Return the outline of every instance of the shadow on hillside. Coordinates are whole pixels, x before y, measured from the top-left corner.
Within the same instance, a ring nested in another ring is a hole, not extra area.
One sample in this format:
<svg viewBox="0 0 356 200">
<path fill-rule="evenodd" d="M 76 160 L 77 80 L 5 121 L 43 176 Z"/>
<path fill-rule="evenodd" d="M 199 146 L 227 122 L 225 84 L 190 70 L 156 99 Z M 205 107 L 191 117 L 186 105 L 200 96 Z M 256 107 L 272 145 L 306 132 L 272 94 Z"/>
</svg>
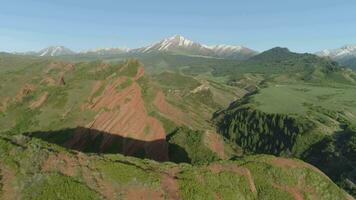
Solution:
<svg viewBox="0 0 356 200">
<path fill-rule="evenodd" d="M 185 150 L 178 146 L 173 146 L 166 142 L 166 140 L 144 141 L 136 139 L 128 138 L 97 130 L 81 127 L 76 128 L 71 128 L 54 131 L 41 131 L 24 134 L 31 137 L 39 138 L 45 141 L 59 145 L 66 148 L 88 153 L 119 153 L 127 156 L 131 156 L 141 158 L 146 158 L 162 162 L 169 160 L 175 162 L 190 161 L 185 159 L 181 160 L 169 159 L 169 151 L 173 150 L 176 152 L 180 152 L 180 156 L 187 158 L 187 154 Z"/>
</svg>

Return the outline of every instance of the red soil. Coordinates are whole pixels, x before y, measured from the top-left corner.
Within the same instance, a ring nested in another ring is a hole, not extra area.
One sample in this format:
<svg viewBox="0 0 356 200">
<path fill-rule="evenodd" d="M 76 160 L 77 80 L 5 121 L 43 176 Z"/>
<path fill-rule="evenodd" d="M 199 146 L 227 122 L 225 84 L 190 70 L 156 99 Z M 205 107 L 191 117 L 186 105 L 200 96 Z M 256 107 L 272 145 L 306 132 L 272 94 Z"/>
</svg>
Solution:
<svg viewBox="0 0 356 200">
<path fill-rule="evenodd" d="M 102 81 L 96 81 L 93 85 L 90 94 L 87 99 L 88 102 L 92 102 L 92 98 L 93 99 L 95 94 L 99 91 L 102 86 Z M 86 103 L 81 106 L 81 110 L 85 110 L 86 108 L 91 106 L 90 103 Z"/>
<path fill-rule="evenodd" d="M 13 171 L 12 171 L 0 163 L 0 172 L 2 176 L 1 182 L 2 184 L 2 194 L 3 194 L 0 199 L 6 200 L 10 200 L 17 199 L 16 197 L 16 193 L 13 183 L 16 177 Z"/>
<path fill-rule="evenodd" d="M 51 77 L 45 77 L 45 79 L 44 77 L 40 83 L 41 84 L 46 84 L 48 86 L 52 86 L 56 85 L 56 81 Z"/>
<path fill-rule="evenodd" d="M 16 100 L 19 102 L 21 102 L 23 98 L 36 90 L 36 86 L 35 86 L 31 84 L 27 84 L 17 93 L 16 98 Z"/>
<path fill-rule="evenodd" d="M 298 185 L 294 186 L 283 186 L 275 184 L 273 186 L 279 189 L 283 190 L 287 192 L 293 196 L 295 200 L 304 200 L 304 198 L 302 194 L 304 192 L 309 194 L 312 195 L 313 199 L 318 199 L 317 196 L 316 192 L 314 188 L 310 186 L 307 186 L 305 182 L 305 177 L 301 176 L 298 181 Z M 283 168 L 307 168 L 312 170 L 320 174 L 331 181 L 325 174 L 315 167 L 307 163 L 299 162 L 295 160 L 277 157 L 270 160 L 270 164 Z M 346 198 L 349 199 L 353 199 L 351 196 L 347 195 Z"/>
<path fill-rule="evenodd" d="M 81 168 L 82 178 L 83 176 L 84 180 L 89 187 L 98 192 L 107 199 L 110 200 L 119 199 L 119 192 L 115 190 L 112 183 L 111 182 L 104 179 L 101 173 L 93 173 L 93 171 L 96 171 L 95 166 L 92 166 L 90 162 L 91 158 L 85 154 L 80 152 L 78 152 L 77 156 L 77 160 Z"/>
<path fill-rule="evenodd" d="M 66 84 L 64 78 L 64 74 L 63 72 L 60 76 L 60 77 L 58 81 L 58 85 L 65 85 Z"/>
<path fill-rule="evenodd" d="M 162 188 L 168 196 L 168 199 L 173 200 L 179 200 L 179 186 L 176 178 L 176 174 L 179 172 L 179 168 L 174 168 L 170 170 L 169 169 L 168 173 L 164 173 L 162 174 L 161 185 Z"/>
<path fill-rule="evenodd" d="M 300 162 L 290 159 L 279 157 L 274 157 L 270 162 L 270 164 L 283 168 L 307 168 L 312 170 L 322 175 L 326 178 L 330 180 L 331 179 L 327 176 L 321 171 L 317 168 L 309 164 L 304 162 Z"/>
<path fill-rule="evenodd" d="M 71 63 L 60 61 L 54 61 L 52 62 L 48 65 L 46 70 L 45 73 L 49 73 L 50 71 L 54 69 L 58 69 L 65 72 L 69 71 L 73 71 L 75 69 L 73 64 Z"/>
<path fill-rule="evenodd" d="M 222 200 L 222 199 L 219 193 L 214 193 L 215 199 L 218 200 Z"/>
<path fill-rule="evenodd" d="M 153 103 L 154 105 L 159 111 L 160 112 L 173 121 L 178 125 L 186 124 L 183 119 L 183 113 L 178 109 L 169 104 L 166 100 L 164 93 L 161 91 L 159 91 L 156 95 L 156 96 Z"/>
<path fill-rule="evenodd" d="M 100 87 L 101 89 L 102 83 L 101 81 L 96 81 L 93 86 L 92 89 L 91 94 L 90 92 L 90 96 L 93 96 L 98 90 L 99 92 Z"/>
<path fill-rule="evenodd" d="M 304 198 L 301 192 L 298 188 L 294 187 L 285 186 L 281 186 L 274 184 L 273 186 L 281 190 L 283 190 L 287 192 L 291 195 L 292 195 L 295 200 L 304 200 Z"/>
<path fill-rule="evenodd" d="M 79 153 L 76 158 L 62 153 L 55 155 L 50 155 L 47 160 L 43 162 L 41 169 L 45 172 L 60 172 L 65 175 L 70 176 L 75 176 L 79 173 L 81 173 L 84 180 L 89 187 L 103 195 L 106 199 L 111 200 L 117 199 L 116 193 L 111 183 L 105 180 L 103 180 L 101 174 L 94 173 L 92 172 L 96 169 L 90 168 L 90 157 L 82 153 Z"/>
<path fill-rule="evenodd" d="M 106 69 L 110 66 L 108 63 L 102 62 L 99 66 L 89 71 L 91 73 L 96 73 L 102 71 Z"/>
<path fill-rule="evenodd" d="M 47 100 L 48 96 L 48 92 L 45 92 L 45 93 L 33 102 L 31 103 L 30 108 L 33 109 L 39 108 L 39 107 L 43 105 L 43 103 Z"/>
<path fill-rule="evenodd" d="M 1 103 L 0 101 L 0 112 L 4 112 L 7 108 L 10 102 L 10 98 L 8 97 L 7 96 L 4 100 L 3 99 Z"/>
<path fill-rule="evenodd" d="M 137 71 L 137 73 L 135 77 L 134 78 L 135 81 L 141 78 L 144 74 L 144 67 L 142 66 L 140 66 Z"/>
<path fill-rule="evenodd" d="M 143 186 L 136 186 L 128 189 L 125 195 L 125 198 L 123 199 L 132 200 L 164 200 L 164 198 L 163 194 L 159 191 L 152 188 L 147 187 Z"/>
<path fill-rule="evenodd" d="M 126 155 L 132 155 L 140 149 L 144 149 L 147 156 L 156 160 L 163 161 L 168 160 L 168 148 L 165 139 L 165 132 L 161 123 L 153 117 L 148 116 L 141 94 L 141 89 L 135 81 L 129 86 L 119 91 L 116 88 L 127 78 L 121 77 L 107 85 L 101 95 L 93 99 L 91 104 L 84 107 L 99 112 L 95 119 L 86 127 L 90 129 L 108 133 L 115 136 L 115 135 L 134 140 L 125 140 L 123 146 L 123 153 Z M 106 136 L 103 140 L 100 148 L 103 152 L 113 144 L 114 137 Z M 66 143 L 70 147 L 79 144 L 79 149 L 84 147 L 80 145 L 82 134 L 76 134 L 76 138 Z M 141 76 L 139 72 L 137 77 Z"/>
<path fill-rule="evenodd" d="M 65 154 L 60 153 L 56 155 L 49 155 L 49 157 L 47 159 L 42 165 L 41 169 L 45 172 L 55 171 L 59 171 L 64 174 L 68 176 L 75 176 L 77 172 L 78 168 L 77 170 L 78 165 L 77 160 Z"/>
<path fill-rule="evenodd" d="M 230 172 L 238 173 L 239 174 L 246 177 L 250 187 L 251 192 L 256 193 L 257 193 L 257 190 L 255 185 L 253 179 L 251 172 L 250 173 L 249 169 L 232 164 L 223 164 L 216 163 L 209 165 L 209 167 L 208 167 L 213 173 Z"/>
<path fill-rule="evenodd" d="M 222 159 L 226 159 L 227 157 L 224 150 L 224 142 L 222 138 L 216 133 L 208 131 L 206 131 L 205 134 L 205 139 L 210 149 L 214 152 Z"/>
</svg>

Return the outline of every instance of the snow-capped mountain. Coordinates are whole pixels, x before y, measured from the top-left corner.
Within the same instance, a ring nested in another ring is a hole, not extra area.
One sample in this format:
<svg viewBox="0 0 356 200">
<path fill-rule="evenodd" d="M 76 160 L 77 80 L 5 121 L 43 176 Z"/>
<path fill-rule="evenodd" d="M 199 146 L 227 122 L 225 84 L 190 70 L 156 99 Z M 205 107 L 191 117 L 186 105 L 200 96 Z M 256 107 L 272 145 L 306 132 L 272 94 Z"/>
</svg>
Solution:
<svg viewBox="0 0 356 200">
<path fill-rule="evenodd" d="M 225 54 L 230 52 L 231 53 L 238 51 L 239 51 L 244 47 L 240 46 L 236 45 L 236 46 L 231 45 L 227 45 L 222 44 L 222 45 L 206 46 L 206 47 L 210 49 L 211 49 L 217 54 Z"/>
<path fill-rule="evenodd" d="M 356 45 L 347 45 L 337 49 L 326 49 L 322 51 L 316 53 L 316 55 L 324 57 L 329 57 L 333 59 L 338 60 L 348 57 L 356 57 Z"/>
<path fill-rule="evenodd" d="M 317 55 L 323 57 L 328 57 L 335 61 L 336 61 L 342 65 L 356 70 L 356 45 L 347 45 L 337 49 L 327 49 L 314 53 Z"/>
<path fill-rule="evenodd" d="M 178 35 L 171 37 L 163 40 L 159 42 L 148 46 L 143 48 L 142 51 L 143 52 L 149 52 L 154 50 L 163 51 L 171 51 L 175 49 L 176 48 L 201 48 L 203 47 L 199 44 L 187 39 L 182 36 Z"/>
<path fill-rule="evenodd" d="M 126 48 L 99 48 L 95 49 L 92 49 L 80 52 L 80 54 L 84 54 L 97 55 L 111 55 L 127 53 L 130 49 Z"/>
<path fill-rule="evenodd" d="M 228 45 L 222 44 L 224 45 L 205 46 L 210 49 L 214 52 L 215 56 L 216 55 L 219 57 L 225 58 L 236 59 L 246 59 L 253 56 L 257 54 L 257 52 L 251 49 L 238 45 Z"/>
<path fill-rule="evenodd" d="M 356 45 L 347 45 L 337 49 L 326 49 L 316 53 L 315 54 L 322 57 L 328 57 L 337 62 L 347 67 L 349 67 L 353 69 L 356 69 Z"/>
<path fill-rule="evenodd" d="M 223 58 L 241 59 L 245 59 L 250 57 L 258 53 L 242 46 L 222 45 L 215 45 L 213 46 L 203 45 L 197 42 L 194 42 L 184 37 L 179 35 L 175 35 L 175 36 L 161 40 L 160 42 L 156 43 L 150 45 L 145 47 L 132 50 L 131 52 L 138 53 L 163 52 L 168 52 L 178 54 L 200 56 L 207 56 Z"/>
<path fill-rule="evenodd" d="M 62 46 L 52 46 L 39 51 L 40 52 L 36 52 L 16 53 L 21 55 L 48 56 L 81 55 L 90 56 L 94 58 L 98 57 L 107 56 L 112 56 L 125 54 L 129 55 L 136 54 L 143 54 L 155 52 L 163 52 L 191 56 L 197 56 L 210 57 L 232 59 L 242 60 L 247 59 L 257 54 L 257 52 L 248 48 L 242 46 L 236 45 L 216 45 L 210 46 L 201 44 L 197 42 L 192 41 L 180 35 L 175 35 L 175 36 L 164 39 L 156 43 L 143 47 L 134 49 L 120 48 L 104 48 L 92 49 L 79 52 L 78 53 L 71 50 Z"/>
<path fill-rule="evenodd" d="M 43 49 L 38 52 L 37 51 L 37 55 L 42 57 L 43 56 L 57 56 L 68 55 L 72 55 L 76 53 L 71 50 L 62 46 L 50 46 L 50 47 Z"/>
<path fill-rule="evenodd" d="M 195 55 L 212 56 L 212 54 L 211 50 L 198 43 L 194 42 L 179 35 L 175 35 L 175 36 L 161 40 L 160 42 L 152 44 L 148 46 L 132 50 L 132 52 L 139 53 L 164 52 L 168 52 L 180 54 Z"/>
</svg>

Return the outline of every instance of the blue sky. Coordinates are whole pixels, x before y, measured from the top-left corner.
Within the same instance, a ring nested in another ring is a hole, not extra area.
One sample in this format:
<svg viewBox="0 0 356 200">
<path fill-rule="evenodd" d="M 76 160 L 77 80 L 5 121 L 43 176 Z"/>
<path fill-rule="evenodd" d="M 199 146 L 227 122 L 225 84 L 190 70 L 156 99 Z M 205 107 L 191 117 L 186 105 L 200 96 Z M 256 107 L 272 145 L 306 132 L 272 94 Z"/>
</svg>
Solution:
<svg viewBox="0 0 356 200">
<path fill-rule="evenodd" d="M 277 46 L 287 47 L 294 51 L 301 52 L 312 52 L 327 48 L 336 48 L 346 44 L 356 44 L 356 2 L 352 0 L 300 0 L 296 1 L 286 0 L 230 0 L 211 1 L 205 0 L 177 0 L 173 1 L 165 0 L 132 0 L 128 1 L 110 0 L 93 1 L 87 0 L 15 0 L 7 1 L 0 1 L 0 51 L 20 51 L 37 50 L 52 45 L 63 45 L 76 51 L 90 48 L 107 47 L 139 47 L 176 34 L 180 34 L 192 40 L 206 44 L 240 44 L 261 51 Z"/>
</svg>

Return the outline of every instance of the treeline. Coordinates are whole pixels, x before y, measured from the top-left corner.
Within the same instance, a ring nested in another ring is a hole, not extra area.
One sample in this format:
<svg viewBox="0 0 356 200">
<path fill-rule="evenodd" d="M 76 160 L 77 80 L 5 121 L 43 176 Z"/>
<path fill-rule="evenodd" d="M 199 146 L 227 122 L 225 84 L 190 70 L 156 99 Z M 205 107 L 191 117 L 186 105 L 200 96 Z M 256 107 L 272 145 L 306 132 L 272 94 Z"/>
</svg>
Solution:
<svg viewBox="0 0 356 200">
<path fill-rule="evenodd" d="M 304 123 L 299 123 L 296 119 L 286 115 L 280 114 L 269 114 L 247 107 L 242 107 L 231 111 L 227 111 L 223 114 L 224 116 L 218 120 L 218 126 L 219 132 L 242 147 L 245 150 L 257 153 L 265 153 L 277 155 L 284 153 L 291 152 L 298 136 L 306 131 L 310 127 Z"/>
</svg>

